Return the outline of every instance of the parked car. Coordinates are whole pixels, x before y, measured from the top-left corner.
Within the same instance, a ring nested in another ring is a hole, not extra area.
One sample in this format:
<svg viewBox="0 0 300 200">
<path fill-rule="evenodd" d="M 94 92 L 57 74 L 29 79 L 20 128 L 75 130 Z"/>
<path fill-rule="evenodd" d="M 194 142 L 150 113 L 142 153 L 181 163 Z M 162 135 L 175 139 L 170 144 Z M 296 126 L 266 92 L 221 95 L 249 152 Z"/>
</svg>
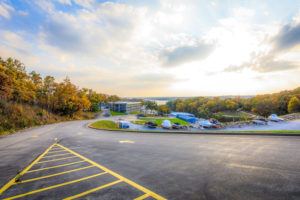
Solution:
<svg viewBox="0 0 300 200">
<path fill-rule="evenodd" d="M 165 129 L 171 129 L 172 127 L 170 120 L 164 120 L 162 123 L 161 127 Z"/>
<path fill-rule="evenodd" d="M 103 115 L 106 117 L 107 117 L 111 116 L 111 113 L 109 112 L 107 112 Z"/>
<path fill-rule="evenodd" d="M 183 127 L 182 125 L 182 128 L 188 130 L 189 128 L 189 126 L 188 125 L 184 125 Z"/>
<path fill-rule="evenodd" d="M 144 114 L 137 114 L 137 118 L 139 118 L 146 117 Z"/>
<path fill-rule="evenodd" d="M 221 124 L 218 120 L 214 118 L 210 118 L 209 122 L 211 122 L 213 124 L 215 125 L 211 127 L 213 128 L 221 128 Z"/>
<path fill-rule="evenodd" d="M 269 121 L 263 118 L 262 118 L 257 119 L 263 121 L 267 123 Z"/>
<path fill-rule="evenodd" d="M 144 124 L 144 125 L 149 128 L 156 128 L 157 126 L 157 124 L 150 121 L 149 121 Z"/>
<path fill-rule="evenodd" d="M 181 124 L 177 122 L 173 124 L 172 127 L 174 129 L 182 129 L 183 128 Z"/>
<path fill-rule="evenodd" d="M 128 129 L 130 127 L 130 123 L 126 121 L 120 121 L 119 124 L 119 128 L 124 129 Z"/>
<path fill-rule="evenodd" d="M 204 121 L 200 121 L 199 124 L 201 127 L 206 128 L 214 128 L 216 125 L 212 123 L 208 120 L 202 120 Z"/>
<path fill-rule="evenodd" d="M 279 117 L 275 114 L 272 114 L 269 116 L 269 120 L 272 121 L 276 122 L 283 121 L 283 119 Z"/>
<path fill-rule="evenodd" d="M 252 120 L 253 124 L 259 125 L 263 125 L 267 124 L 268 121 L 264 119 L 256 119 Z"/>
</svg>

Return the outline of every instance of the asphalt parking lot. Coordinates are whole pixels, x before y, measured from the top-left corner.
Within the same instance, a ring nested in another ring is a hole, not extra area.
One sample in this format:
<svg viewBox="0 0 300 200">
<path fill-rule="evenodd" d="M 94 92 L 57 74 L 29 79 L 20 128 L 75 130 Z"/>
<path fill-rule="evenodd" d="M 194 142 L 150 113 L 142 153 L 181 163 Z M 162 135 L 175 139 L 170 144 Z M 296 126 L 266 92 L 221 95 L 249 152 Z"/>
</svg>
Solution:
<svg viewBox="0 0 300 200">
<path fill-rule="evenodd" d="M 51 146 L 19 174 L 11 181 L 6 184 L 3 189 L 1 198 L 5 200 L 20 199 L 40 199 L 45 198 L 70 200 L 75 199 L 133 199 L 137 200 L 142 199 L 157 199 L 161 200 L 166 199 L 145 188 L 94 162 L 59 144 L 56 143 Z"/>
<path fill-rule="evenodd" d="M 91 121 L 76 121 L 49 125 L 28 130 L 5 137 L 0 138 L 0 185 L 1 199 L 116 199 L 173 199 L 177 200 L 216 199 L 264 199 L 274 200 L 289 199 L 300 199 L 300 136 L 258 136 L 202 135 L 116 132 L 95 130 L 85 127 Z"/>
</svg>

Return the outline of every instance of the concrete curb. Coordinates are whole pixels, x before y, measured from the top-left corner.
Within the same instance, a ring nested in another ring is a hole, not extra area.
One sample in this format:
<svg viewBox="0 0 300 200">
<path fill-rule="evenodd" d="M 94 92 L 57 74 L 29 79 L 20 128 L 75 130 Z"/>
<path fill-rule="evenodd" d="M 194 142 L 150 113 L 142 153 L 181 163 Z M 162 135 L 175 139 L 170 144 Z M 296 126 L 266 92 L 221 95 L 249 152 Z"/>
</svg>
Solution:
<svg viewBox="0 0 300 200">
<path fill-rule="evenodd" d="M 266 136 L 300 136 L 300 133 L 272 133 L 264 132 L 260 133 L 242 132 L 234 132 L 214 131 L 208 131 L 210 132 L 204 131 L 160 131 L 142 131 L 138 130 L 122 129 L 104 129 L 96 128 L 89 126 L 93 123 L 89 123 L 88 125 L 87 123 L 87 127 L 92 129 L 105 131 L 120 132 L 140 133 L 145 133 L 172 134 L 182 134 L 189 135 L 187 134 L 196 135 L 194 134 L 203 135 L 247 135 Z"/>
</svg>

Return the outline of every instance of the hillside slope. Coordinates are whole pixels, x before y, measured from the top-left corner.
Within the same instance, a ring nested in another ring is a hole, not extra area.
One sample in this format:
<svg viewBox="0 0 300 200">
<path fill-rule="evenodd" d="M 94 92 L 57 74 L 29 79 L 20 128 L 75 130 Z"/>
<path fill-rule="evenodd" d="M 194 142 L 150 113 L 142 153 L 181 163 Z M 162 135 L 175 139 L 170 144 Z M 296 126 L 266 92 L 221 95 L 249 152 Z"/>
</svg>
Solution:
<svg viewBox="0 0 300 200">
<path fill-rule="evenodd" d="M 64 121 L 76 120 L 87 119 L 92 119 L 98 112 L 80 112 L 72 117 L 66 116 L 60 116 L 56 114 L 50 112 L 37 106 L 27 105 L 29 104 L 23 104 L 12 102 L 7 101 L 2 99 L 0 102 L 0 135 L 6 135 L 22 129 L 41 125 L 54 123 Z"/>
</svg>

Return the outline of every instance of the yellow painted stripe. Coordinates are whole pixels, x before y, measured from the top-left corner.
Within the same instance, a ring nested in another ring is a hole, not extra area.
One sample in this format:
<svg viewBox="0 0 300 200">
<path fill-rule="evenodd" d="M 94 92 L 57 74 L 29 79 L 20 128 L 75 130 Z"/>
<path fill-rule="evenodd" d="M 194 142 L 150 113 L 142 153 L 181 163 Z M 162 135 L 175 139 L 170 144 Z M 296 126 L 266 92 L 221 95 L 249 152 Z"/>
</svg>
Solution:
<svg viewBox="0 0 300 200">
<path fill-rule="evenodd" d="M 79 161 L 65 164 L 54 166 L 43 168 L 32 170 L 26 172 L 26 173 L 30 173 L 38 171 L 50 169 L 55 168 L 66 166 L 79 163 L 83 162 L 87 162 L 83 160 L 81 161 Z"/>
<path fill-rule="evenodd" d="M 52 153 L 63 152 L 67 150 L 60 150 L 58 151 L 49 151 L 48 154 Z"/>
<path fill-rule="evenodd" d="M 19 198 L 25 196 L 26 196 L 40 192 L 48 190 L 59 187 L 67 185 L 78 182 L 92 178 L 102 175 L 107 173 L 108 172 L 104 172 L 90 176 L 82 178 L 67 182 L 60 184 L 55 185 L 48 187 L 37 190 L 36 190 L 26 193 L 11 197 L 3 199 L 4 200 L 9 200 Z"/>
<path fill-rule="evenodd" d="M 114 176 L 130 185 L 131 185 L 136 188 L 142 191 L 159 200 L 166 200 L 165 198 L 147 189 L 142 186 L 141 186 L 134 182 L 114 172 L 99 164 L 93 161 L 88 159 L 81 155 L 59 144 L 56 145 L 61 146 L 59 147 L 63 148 L 77 156 L 86 161 L 96 166 L 104 171 L 108 172 L 109 173 Z"/>
<path fill-rule="evenodd" d="M 51 153 L 61 151 L 63 151 L 63 149 L 59 148 L 61 149 L 52 149 L 48 152 Z"/>
<path fill-rule="evenodd" d="M 139 197 L 134 199 L 135 200 L 142 200 L 150 196 L 149 194 L 145 194 Z"/>
<path fill-rule="evenodd" d="M 44 156 L 43 158 L 55 157 L 59 156 L 68 155 L 72 153 L 66 153 L 64 154 L 60 154 L 48 156 Z"/>
<path fill-rule="evenodd" d="M 47 178 L 60 175 L 69 173 L 85 169 L 93 167 L 96 167 L 92 165 L 84 167 L 71 170 L 58 173 L 45 176 L 35 178 L 31 179 L 24 180 L 24 181 L 17 182 L 14 184 L 19 184 L 33 181 Z"/>
<path fill-rule="evenodd" d="M 37 162 L 37 164 L 43 163 L 56 161 L 61 160 L 72 158 L 73 158 L 78 156 L 69 156 L 71 157 L 66 157 L 62 158 L 49 160 L 45 161 Z"/>
<path fill-rule="evenodd" d="M 122 180 L 119 180 L 112 182 L 105 185 L 103 185 L 99 187 L 89 190 L 73 196 L 68 197 L 62 200 L 70 200 L 78 198 L 84 196 L 88 194 L 102 189 L 107 187 L 111 186 L 120 182 L 122 182 Z"/>
<path fill-rule="evenodd" d="M 16 176 L 0 189 L 0 195 L 12 185 L 13 185 L 18 178 L 24 174 L 34 165 L 54 146 L 54 144 L 52 145 L 43 153 L 29 165 L 21 172 Z"/>
</svg>

